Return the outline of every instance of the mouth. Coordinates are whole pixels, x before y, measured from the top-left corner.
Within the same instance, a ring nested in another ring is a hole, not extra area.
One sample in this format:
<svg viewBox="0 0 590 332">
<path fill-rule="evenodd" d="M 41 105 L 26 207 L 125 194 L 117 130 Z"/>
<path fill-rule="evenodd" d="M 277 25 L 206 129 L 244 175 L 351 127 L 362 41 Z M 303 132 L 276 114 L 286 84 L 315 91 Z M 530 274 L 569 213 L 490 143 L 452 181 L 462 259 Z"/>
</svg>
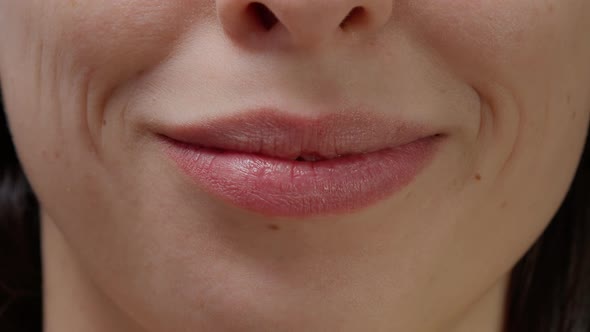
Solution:
<svg viewBox="0 0 590 332">
<path fill-rule="evenodd" d="M 164 128 L 158 136 L 163 144 L 166 153 L 196 187 L 224 203 L 269 217 L 290 217 L 305 218 L 314 216 L 350 213 L 367 207 L 394 194 L 411 183 L 418 173 L 428 165 L 445 135 L 428 129 L 424 126 L 392 119 L 366 112 L 348 112 L 312 118 L 290 115 L 275 110 L 259 109 L 201 123 Z"/>
</svg>

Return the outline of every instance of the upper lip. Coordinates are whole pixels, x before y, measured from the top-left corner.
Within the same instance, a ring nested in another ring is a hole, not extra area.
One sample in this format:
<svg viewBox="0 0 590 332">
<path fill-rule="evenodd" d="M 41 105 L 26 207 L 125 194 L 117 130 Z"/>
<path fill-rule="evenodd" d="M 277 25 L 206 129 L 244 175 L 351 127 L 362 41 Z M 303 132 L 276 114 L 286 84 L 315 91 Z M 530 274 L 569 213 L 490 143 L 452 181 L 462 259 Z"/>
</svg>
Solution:
<svg viewBox="0 0 590 332">
<path fill-rule="evenodd" d="M 303 158 L 307 160 L 328 159 L 349 155 L 368 153 L 403 145 L 427 137 L 440 134 L 422 124 L 406 121 L 382 114 L 360 110 L 350 110 L 318 116 L 311 118 L 284 112 L 270 108 L 257 108 L 195 124 L 172 125 L 162 130 L 161 134 L 169 139 L 192 146 L 218 149 L 265 155 L 283 159 Z"/>
</svg>

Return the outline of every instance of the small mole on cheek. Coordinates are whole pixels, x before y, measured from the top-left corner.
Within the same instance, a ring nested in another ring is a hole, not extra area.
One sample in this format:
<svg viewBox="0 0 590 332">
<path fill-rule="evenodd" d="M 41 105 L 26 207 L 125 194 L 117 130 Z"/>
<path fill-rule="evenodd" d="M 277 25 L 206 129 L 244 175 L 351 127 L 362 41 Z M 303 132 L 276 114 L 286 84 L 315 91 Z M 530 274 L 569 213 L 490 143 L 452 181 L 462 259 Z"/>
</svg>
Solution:
<svg viewBox="0 0 590 332">
<path fill-rule="evenodd" d="M 106 119 L 103 119 L 103 124 L 102 122 L 103 126 L 105 126 L 107 125 L 107 123 Z"/>
<path fill-rule="evenodd" d="M 60 158 L 61 156 L 60 152 L 56 151 L 55 153 L 54 151 L 54 157 L 56 160 Z"/>
<path fill-rule="evenodd" d="M 480 174 L 478 173 L 476 173 L 474 177 L 476 181 L 480 181 L 482 178 Z"/>
<path fill-rule="evenodd" d="M 273 230 L 275 231 L 280 229 L 280 227 L 278 225 L 274 224 L 268 224 L 267 227 L 268 229 Z"/>
</svg>

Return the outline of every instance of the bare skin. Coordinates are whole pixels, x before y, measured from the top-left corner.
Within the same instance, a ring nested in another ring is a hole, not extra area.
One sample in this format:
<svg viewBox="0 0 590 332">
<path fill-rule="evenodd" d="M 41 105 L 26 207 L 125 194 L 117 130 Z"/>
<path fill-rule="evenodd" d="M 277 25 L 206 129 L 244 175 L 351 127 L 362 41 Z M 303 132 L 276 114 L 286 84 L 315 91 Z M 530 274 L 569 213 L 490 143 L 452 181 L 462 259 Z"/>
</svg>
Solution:
<svg viewBox="0 0 590 332">
<path fill-rule="evenodd" d="M 11 130 L 21 160 L 42 207 L 45 332 L 70 331 L 333 331 L 500 332 L 508 277 L 512 267 L 541 234 L 560 205 L 574 175 L 586 136 L 590 109 L 590 3 L 586 0 L 464 0 L 442 1 L 330 0 L 314 1 L 260 0 L 278 21 L 270 31 L 261 30 L 246 1 L 230 0 L 85 0 L 0 0 L 0 82 Z M 188 182 L 152 139 L 157 126 L 167 121 L 201 121 L 235 113 L 239 108 L 262 103 L 280 103 L 305 116 L 319 115 L 327 104 L 366 104 L 381 113 L 419 121 L 441 130 L 447 137 L 433 162 L 403 191 L 357 212 L 297 220 L 265 217 L 218 200 Z M 351 10 L 362 6 L 367 16 Z"/>
</svg>

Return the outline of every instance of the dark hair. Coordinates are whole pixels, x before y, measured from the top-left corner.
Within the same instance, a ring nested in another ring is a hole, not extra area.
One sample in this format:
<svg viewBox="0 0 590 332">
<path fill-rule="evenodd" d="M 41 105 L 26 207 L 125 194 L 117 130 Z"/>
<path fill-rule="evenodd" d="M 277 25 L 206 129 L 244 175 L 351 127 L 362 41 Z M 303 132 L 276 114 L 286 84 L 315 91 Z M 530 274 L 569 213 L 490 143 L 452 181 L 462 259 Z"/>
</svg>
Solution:
<svg viewBox="0 0 590 332">
<path fill-rule="evenodd" d="M 41 259 L 38 204 L 23 172 L 17 157 L 10 134 L 2 105 L 2 95 L 0 90 L 0 250 L 0 331 L 26 332 L 31 331 L 39 332 L 42 328 L 42 292 Z"/>
<path fill-rule="evenodd" d="M 504 332 L 573 332 L 590 331 L 590 225 L 589 207 L 590 193 L 590 148 L 587 143 L 578 170 L 565 200 L 549 225 L 534 244 L 512 269 L 510 282 L 505 308 Z M 13 146 L 2 105 L 2 96 L 0 90 L 0 145 L 2 158 L 0 162 L 0 331 L 39 332 L 42 328 L 42 286 L 38 204 L 22 170 Z"/>
<path fill-rule="evenodd" d="M 590 160 L 590 137 L 587 132 L 586 144 L 575 176 L 564 201 L 551 222 L 540 237 L 521 259 L 512 270 L 506 306 L 505 332 L 533 331 L 546 332 L 583 332 L 590 331 Z"/>
</svg>

